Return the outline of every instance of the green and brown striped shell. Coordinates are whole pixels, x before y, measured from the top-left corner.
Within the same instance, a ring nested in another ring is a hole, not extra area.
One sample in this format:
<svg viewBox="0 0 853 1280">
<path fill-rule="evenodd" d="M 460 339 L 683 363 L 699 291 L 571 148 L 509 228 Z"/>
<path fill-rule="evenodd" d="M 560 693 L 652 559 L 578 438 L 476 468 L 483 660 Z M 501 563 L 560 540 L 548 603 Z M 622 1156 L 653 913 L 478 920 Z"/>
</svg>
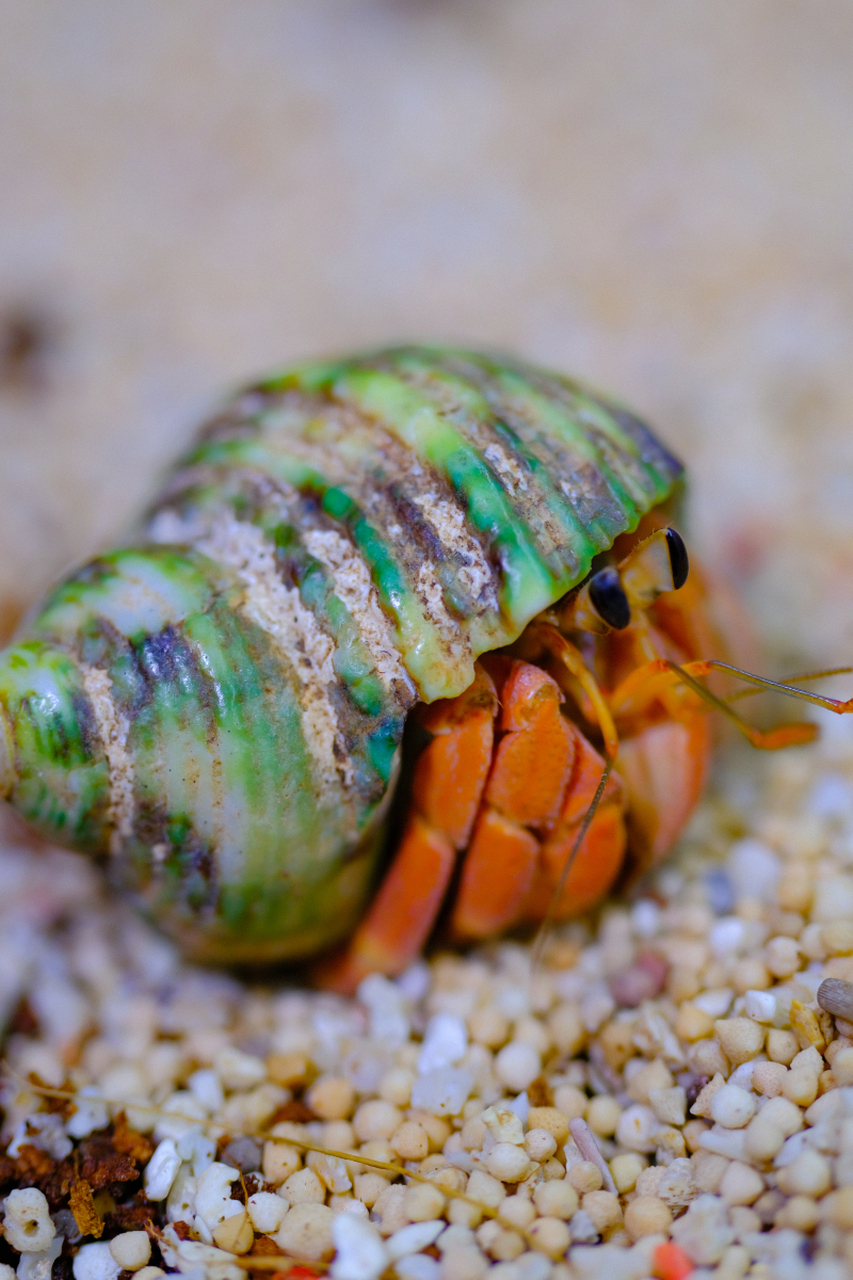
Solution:
<svg viewBox="0 0 853 1280">
<path fill-rule="evenodd" d="M 106 859 L 111 876 L 190 951 L 205 957 L 252 959 L 305 955 L 347 935 L 371 893 L 405 719 L 413 703 L 459 694 L 472 681 L 474 658 L 513 641 L 532 618 L 585 578 L 593 559 L 678 487 L 682 469 L 635 416 L 564 378 L 515 361 L 450 348 L 405 347 L 289 369 L 241 393 L 204 427 L 131 545 L 93 560 L 55 589 L 14 646 L 0 655 L 0 788 L 24 817 L 54 840 Z"/>
</svg>

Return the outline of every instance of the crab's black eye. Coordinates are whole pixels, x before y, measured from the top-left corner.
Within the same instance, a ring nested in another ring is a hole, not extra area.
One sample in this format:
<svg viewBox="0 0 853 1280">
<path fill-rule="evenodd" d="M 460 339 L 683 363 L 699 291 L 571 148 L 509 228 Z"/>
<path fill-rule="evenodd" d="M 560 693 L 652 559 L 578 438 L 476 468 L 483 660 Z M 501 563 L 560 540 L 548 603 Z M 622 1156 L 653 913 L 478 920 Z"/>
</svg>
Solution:
<svg viewBox="0 0 853 1280">
<path fill-rule="evenodd" d="M 666 532 L 674 589 L 678 589 L 683 586 L 687 579 L 689 571 L 689 559 L 687 550 L 683 539 L 675 529 L 668 527 Z"/>
<path fill-rule="evenodd" d="M 589 596 L 592 604 L 603 621 L 609 626 L 617 630 L 625 629 L 630 623 L 631 615 L 629 602 L 617 571 L 612 568 L 605 568 L 594 575 L 589 582 Z"/>
</svg>

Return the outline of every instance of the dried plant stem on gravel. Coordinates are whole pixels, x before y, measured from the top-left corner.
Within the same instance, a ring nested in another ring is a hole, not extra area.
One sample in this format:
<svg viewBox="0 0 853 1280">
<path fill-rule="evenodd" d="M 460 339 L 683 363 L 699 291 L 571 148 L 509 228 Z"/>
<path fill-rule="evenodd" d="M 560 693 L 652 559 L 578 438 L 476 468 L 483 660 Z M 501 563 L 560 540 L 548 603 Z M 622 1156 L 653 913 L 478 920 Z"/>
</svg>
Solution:
<svg viewBox="0 0 853 1280">
<path fill-rule="evenodd" d="M 299 1280 L 329 1272 L 337 1280 L 583 1280 L 587 1277 L 767 1277 L 842 1280 L 853 1268 L 853 749 L 842 737 L 816 749 L 731 767 L 731 782 L 703 806 L 678 854 L 633 901 L 610 904 L 596 923 L 557 932 L 536 970 L 528 946 L 506 941 L 467 955 L 440 954 L 394 981 L 371 976 L 353 1001 L 275 984 L 263 987 L 193 968 L 101 892 L 88 870 L 64 855 L 49 854 L 51 889 L 45 890 L 44 865 L 16 851 L 10 835 L 0 862 L 4 894 L 0 928 L 0 999 L 6 1024 L 0 1192 L 5 1196 L 0 1262 L 30 1280 L 60 1265 L 77 1280 L 117 1280 L 122 1268 L 150 1280 L 166 1271 L 201 1272 L 217 1280 L 283 1272 Z"/>
</svg>

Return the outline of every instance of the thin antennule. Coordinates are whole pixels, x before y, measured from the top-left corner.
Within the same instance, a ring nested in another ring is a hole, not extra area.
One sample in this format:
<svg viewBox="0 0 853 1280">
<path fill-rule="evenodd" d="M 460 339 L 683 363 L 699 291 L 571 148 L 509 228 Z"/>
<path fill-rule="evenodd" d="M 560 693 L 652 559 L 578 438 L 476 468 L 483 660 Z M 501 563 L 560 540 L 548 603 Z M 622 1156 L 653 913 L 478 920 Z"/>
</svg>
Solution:
<svg viewBox="0 0 853 1280">
<path fill-rule="evenodd" d="M 750 725 L 722 698 L 716 695 L 699 681 L 691 671 L 668 659 L 661 662 L 711 707 L 718 710 L 732 721 L 754 748 L 766 750 L 774 750 L 810 742 L 817 736 L 818 727 L 810 722 L 792 722 L 781 724 L 767 730 L 762 730 Z M 699 674 L 704 675 L 715 669 L 724 670 L 752 683 L 760 690 L 771 689 L 821 705 L 838 702 L 831 699 L 824 699 L 801 690 L 756 676 L 728 664 L 713 659 L 688 664 Z M 830 709 L 853 711 L 853 700 L 848 704 L 838 704 Z"/>
<path fill-rule="evenodd" d="M 582 822 L 577 836 L 565 859 L 547 911 L 535 937 L 531 955 L 531 971 L 535 973 L 540 968 L 544 958 L 544 951 L 555 921 L 557 911 L 570 871 L 594 818 L 604 793 L 613 768 L 613 758 L 608 758 L 595 793 Z"/>
<path fill-rule="evenodd" d="M 796 673 L 773 687 L 782 690 L 787 689 L 807 681 L 829 678 L 853 673 L 853 667 L 848 666 L 807 673 Z M 764 686 L 760 685 L 740 690 L 726 696 L 723 700 L 728 703 L 738 701 L 765 691 Z"/>
</svg>

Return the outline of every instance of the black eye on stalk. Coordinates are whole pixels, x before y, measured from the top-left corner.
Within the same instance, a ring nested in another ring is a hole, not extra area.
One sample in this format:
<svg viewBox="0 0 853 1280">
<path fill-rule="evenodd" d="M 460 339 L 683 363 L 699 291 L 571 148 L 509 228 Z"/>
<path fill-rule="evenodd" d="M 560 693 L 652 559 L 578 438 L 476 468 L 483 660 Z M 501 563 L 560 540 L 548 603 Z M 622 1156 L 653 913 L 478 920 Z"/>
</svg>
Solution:
<svg viewBox="0 0 853 1280">
<path fill-rule="evenodd" d="M 675 529 L 668 527 L 666 531 L 666 535 L 672 573 L 674 590 L 683 586 L 687 579 L 689 571 L 689 559 L 687 550 L 683 539 Z"/>
<path fill-rule="evenodd" d="M 589 583 L 589 597 L 596 611 L 604 622 L 613 629 L 620 630 L 628 626 L 631 619 L 630 606 L 618 573 L 614 568 L 605 568 L 594 575 Z"/>
</svg>

